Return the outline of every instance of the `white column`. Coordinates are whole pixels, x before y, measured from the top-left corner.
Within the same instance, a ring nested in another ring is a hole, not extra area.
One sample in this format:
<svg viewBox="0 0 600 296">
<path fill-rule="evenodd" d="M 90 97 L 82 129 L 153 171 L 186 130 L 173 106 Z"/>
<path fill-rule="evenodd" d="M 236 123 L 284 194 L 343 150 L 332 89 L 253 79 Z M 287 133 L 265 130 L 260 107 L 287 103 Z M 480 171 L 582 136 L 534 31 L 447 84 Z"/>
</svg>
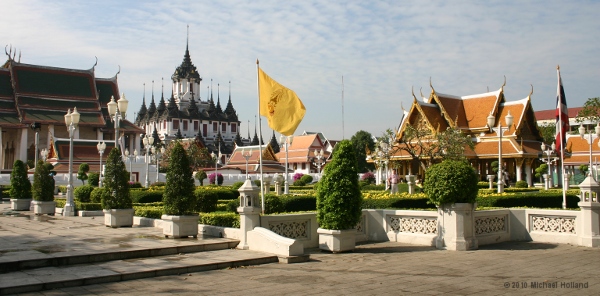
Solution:
<svg viewBox="0 0 600 296">
<path fill-rule="evenodd" d="M 516 159 L 515 161 L 516 165 L 516 181 L 521 181 L 522 179 L 522 172 L 523 160 Z"/>
<path fill-rule="evenodd" d="M 28 131 L 28 127 L 26 127 L 21 129 L 21 137 L 19 146 L 16 151 L 19 151 L 18 156 L 19 154 L 18 159 L 19 159 L 26 163 L 27 161 L 27 150 L 28 148 L 27 143 Z"/>
<path fill-rule="evenodd" d="M 527 160 L 526 159 L 525 164 L 526 180 L 528 184 L 528 187 L 532 187 L 533 186 L 532 175 L 532 168 L 531 166 L 532 162 L 531 160 Z"/>
</svg>

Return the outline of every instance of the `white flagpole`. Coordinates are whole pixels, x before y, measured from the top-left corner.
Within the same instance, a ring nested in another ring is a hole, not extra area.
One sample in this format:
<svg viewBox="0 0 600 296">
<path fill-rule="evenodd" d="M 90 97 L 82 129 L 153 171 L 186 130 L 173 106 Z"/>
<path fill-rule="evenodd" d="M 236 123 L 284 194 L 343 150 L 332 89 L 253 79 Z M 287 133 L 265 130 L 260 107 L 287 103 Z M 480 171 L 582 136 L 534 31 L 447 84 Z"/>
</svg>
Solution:
<svg viewBox="0 0 600 296">
<path fill-rule="evenodd" d="M 262 214 L 264 215 L 265 211 L 264 188 L 263 176 L 262 155 L 262 142 L 261 144 L 262 137 L 261 126 L 260 103 L 260 86 L 259 79 L 260 81 L 259 74 L 259 61 L 258 58 L 256 62 L 257 66 L 257 80 L 258 102 L 258 106 L 259 128 L 259 164 L 260 176 L 261 186 L 260 184 L 261 192 L 261 200 Z"/>
<path fill-rule="evenodd" d="M 557 93 L 559 100 L 559 117 L 560 131 L 559 129 L 560 136 L 561 154 L 560 152 L 561 158 L 561 170 L 563 174 L 563 187 L 562 185 L 563 197 L 562 208 L 565 209 L 567 208 L 566 197 L 566 188 L 568 185 L 568 181 L 566 172 L 564 166 L 564 154 L 566 150 L 564 146 L 566 146 L 566 140 L 562 139 L 565 135 L 565 132 L 563 131 L 564 125 L 562 121 L 563 105 L 563 99 L 561 89 L 561 85 L 560 68 L 557 64 L 558 86 Z M 568 115 L 568 109 L 567 112 Z"/>
</svg>

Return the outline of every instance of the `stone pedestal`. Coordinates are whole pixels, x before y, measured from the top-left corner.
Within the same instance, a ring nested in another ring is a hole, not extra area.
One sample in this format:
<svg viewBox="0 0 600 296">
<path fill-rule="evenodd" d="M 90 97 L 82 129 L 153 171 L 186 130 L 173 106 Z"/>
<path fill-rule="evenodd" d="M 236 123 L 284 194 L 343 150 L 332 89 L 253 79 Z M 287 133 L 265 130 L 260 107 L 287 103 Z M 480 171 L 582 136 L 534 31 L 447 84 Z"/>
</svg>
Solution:
<svg viewBox="0 0 600 296">
<path fill-rule="evenodd" d="M 579 186 L 580 188 L 580 201 L 578 205 L 581 209 L 581 232 L 578 236 L 580 245 L 588 247 L 600 247 L 600 186 L 590 174 Z"/>
<path fill-rule="evenodd" d="M 103 210 L 104 214 L 104 222 L 105 226 L 114 228 L 123 227 L 132 227 L 133 223 L 134 209 L 111 209 L 107 210 Z"/>
<path fill-rule="evenodd" d="M 56 206 L 54 201 L 37 201 L 35 200 L 31 202 L 31 204 L 33 208 L 34 214 L 39 215 L 48 214 L 53 215 L 55 214 Z"/>
<path fill-rule="evenodd" d="M 415 192 L 415 182 L 416 176 L 414 175 L 408 175 L 404 176 L 406 177 L 408 188 L 408 193 L 410 194 L 414 194 Z"/>
<path fill-rule="evenodd" d="M 248 238 L 248 232 L 252 231 L 255 227 L 260 226 L 260 214 L 262 210 L 259 198 L 260 189 L 250 180 L 246 180 L 242 186 L 238 190 L 240 193 L 240 206 L 236 209 L 240 215 L 240 227 L 242 234 L 237 248 L 242 249 L 249 249 Z"/>
<path fill-rule="evenodd" d="M 493 189 L 493 181 L 495 177 L 495 175 L 487 175 L 487 178 L 489 182 L 489 189 Z"/>
<path fill-rule="evenodd" d="M 436 248 L 443 249 L 461 251 L 472 250 L 478 248 L 478 242 L 475 236 L 474 223 L 474 210 L 476 206 L 475 204 L 465 203 L 456 203 L 454 204 L 446 204 L 438 207 L 438 236 L 436 239 Z"/>
<path fill-rule="evenodd" d="M 549 188 L 549 178 L 548 174 L 543 174 L 544 184 L 545 191 L 546 190 L 550 189 Z"/>
<path fill-rule="evenodd" d="M 273 178 L 274 183 L 275 187 L 275 191 L 276 195 L 282 195 L 284 191 L 284 179 L 282 175 L 276 174 L 275 174 Z"/>
<path fill-rule="evenodd" d="M 30 206 L 32 199 L 10 199 L 11 205 L 11 209 L 17 211 L 25 211 L 30 210 Z"/>
<path fill-rule="evenodd" d="M 322 250 L 330 251 L 334 253 L 350 251 L 355 249 L 356 237 L 357 233 L 356 229 L 342 230 L 333 230 L 318 228 L 317 232 L 319 235 L 319 248 Z"/>
</svg>

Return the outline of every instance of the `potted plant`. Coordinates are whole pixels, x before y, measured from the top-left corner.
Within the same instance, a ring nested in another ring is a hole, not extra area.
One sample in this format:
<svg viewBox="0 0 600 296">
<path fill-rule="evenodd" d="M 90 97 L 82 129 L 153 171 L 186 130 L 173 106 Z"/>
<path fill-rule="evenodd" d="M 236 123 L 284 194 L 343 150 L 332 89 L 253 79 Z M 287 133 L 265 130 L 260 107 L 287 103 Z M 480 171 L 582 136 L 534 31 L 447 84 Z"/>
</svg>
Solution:
<svg viewBox="0 0 600 296">
<path fill-rule="evenodd" d="M 163 197 L 164 214 L 160 218 L 164 221 L 163 228 L 163 233 L 166 237 L 179 238 L 191 236 L 197 239 L 199 216 L 192 211 L 195 208 L 196 198 L 194 194 L 195 189 L 192 169 L 190 165 L 189 159 L 182 145 L 177 141 L 173 147 L 169 164 L 167 169 L 165 191 Z"/>
<path fill-rule="evenodd" d="M 360 222 L 362 213 L 361 207 L 362 199 L 362 194 L 360 190 L 358 176 L 358 165 L 356 155 L 350 140 L 342 140 L 336 147 L 333 153 L 332 160 L 325 168 L 324 175 L 317 185 L 316 193 L 317 203 L 317 219 L 320 228 L 317 231 L 319 235 L 319 248 L 333 252 L 340 252 L 353 250 L 355 248 L 356 236 L 356 225 Z"/>
<path fill-rule="evenodd" d="M 475 237 L 474 224 L 474 218 L 473 214 L 476 207 L 475 202 L 478 190 L 477 186 L 478 180 L 476 172 L 466 161 L 456 160 L 446 160 L 441 163 L 435 164 L 426 171 L 423 191 L 429 199 L 429 202 L 435 204 L 438 209 L 438 236 L 436 240 L 436 246 L 438 249 L 461 250 L 469 250 L 478 248 L 478 243 Z"/>
<path fill-rule="evenodd" d="M 134 209 L 132 207 L 132 202 L 129 189 L 129 175 L 122 160 L 119 148 L 115 148 L 110 151 L 106 164 L 104 182 L 101 194 L 101 204 L 104 211 L 105 223 L 106 226 L 115 228 L 122 227 L 131 227 L 133 224 Z"/>
<path fill-rule="evenodd" d="M 41 160 L 39 160 L 35 168 L 34 179 L 32 189 L 32 195 L 33 199 L 32 203 L 34 214 L 38 215 L 45 214 L 55 214 L 54 189 L 54 180 L 48 166 Z"/>
<path fill-rule="evenodd" d="M 32 198 L 31 183 L 28 178 L 26 166 L 24 162 L 20 160 L 16 160 L 13 165 L 13 170 L 12 170 L 10 179 L 11 187 L 9 192 L 11 199 L 10 198 L 12 210 L 21 211 L 25 210 L 29 210 Z"/>
</svg>

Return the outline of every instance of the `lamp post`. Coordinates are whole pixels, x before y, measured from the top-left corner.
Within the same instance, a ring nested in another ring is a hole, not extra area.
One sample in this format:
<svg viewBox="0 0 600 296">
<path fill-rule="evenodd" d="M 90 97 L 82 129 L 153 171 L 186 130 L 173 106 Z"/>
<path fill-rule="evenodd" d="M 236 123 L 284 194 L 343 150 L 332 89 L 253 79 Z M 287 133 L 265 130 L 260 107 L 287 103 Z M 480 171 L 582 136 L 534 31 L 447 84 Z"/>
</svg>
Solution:
<svg viewBox="0 0 600 296">
<path fill-rule="evenodd" d="M 588 141 L 590 148 L 589 156 L 590 158 L 589 165 L 588 174 L 593 177 L 592 170 L 592 146 L 593 142 L 592 133 L 589 133 L 589 139 L 586 140 Z M 582 139 L 585 139 L 585 135 L 586 131 L 585 127 L 581 124 L 578 130 L 580 135 Z M 599 122 L 595 128 L 595 131 L 596 137 L 600 137 L 600 124 Z M 599 147 L 600 147 L 600 142 L 598 143 Z"/>
<path fill-rule="evenodd" d="M 219 150 L 218 154 L 216 154 L 215 155 L 214 150 L 211 154 L 212 159 L 215 161 L 215 171 L 214 175 L 215 179 L 215 185 L 218 185 L 218 164 L 220 161 L 221 154 Z M 220 149 L 220 146 L 219 147 Z"/>
<path fill-rule="evenodd" d="M 156 182 L 159 182 L 159 167 L 160 157 L 165 153 L 165 149 L 166 148 L 162 147 L 159 149 L 154 148 L 156 147 L 152 147 L 152 153 L 155 155 L 156 159 L 156 168 L 157 166 Z"/>
<path fill-rule="evenodd" d="M 284 190 L 284 194 L 289 194 L 288 169 L 289 166 L 288 161 L 288 154 L 289 146 L 292 144 L 293 140 L 293 135 L 289 136 L 287 136 L 281 135 L 280 140 L 280 145 L 285 147 L 286 160 L 285 161 L 285 173 Z"/>
<path fill-rule="evenodd" d="M 503 128 L 500 121 L 497 128 L 493 128 L 495 121 L 495 117 L 491 113 L 487 118 L 487 124 L 491 131 L 495 131 L 498 137 L 498 143 L 499 151 L 498 160 L 499 164 L 498 173 L 498 193 L 503 193 L 504 189 L 503 173 L 502 156 L 502 138 L 503 132 L 509 130 L 513 123 L 513 116 L 511 115 L 509 110 L 507 115 L 505 117 L 505 122 L 507 126 Z"/>
<path fill-rule="evenodd" d="M 100 170 L 99 177 L 99 184 L 98 182 L 99 188 L 102 188 L 103 173 L 102 160 L 102 156 L 106 148 L 106 144 L 103 140 L 102 142 L 98 142 L 97 147 L 98 151 L 100 155 L 100 160 L 99 165 L 100 163 L 99 170 Z"/>
<path fill-rule="evenodd" d="M 246 179 L 249 179 L 248 168 L 248 164 L 249 160 L 252 155 L 252 151 L 250 148 L 250 150 L 246 155 L 245 150 L 244 148 L 243 148 L 241 153 L 244 158 L 246 162 Z"/>
<path fill-rule="evenodd" d="M 129 165 L 130 181 L 132 182 L 136 181 L 133 179 L 132 166 L 133 159 L 137 157 L 137 150 L 134 150 L 134 154 L 133 152 L 132 156 L 127 148 L 125 151 L 125 154 L 128 159 L 130 164 Z"/>
<path fill-rule="evenodd" d="M 550 186 L 551 188 L 550 180 L 552 180 L 551 161 L 550 157 L 553 153 L 556 148 L 556 146 L 553 142 L 551 146 L 544 145 L 546 144 L 542 142 L 541 147 L 542 152 L 547 155 L 548 173 L 548 178 L 545 183 L 545 189 L 548 190 Z"/>
<path fill-rule="evenodd" d="M 117 146 L 119 135 L 119 123 L 123 118 L 124 120 L 128 105 L 128 101 L 125 97 L 124 93 L 122 93 L 120 98 L 116 103 L 113 96 L 111 96 L 111 101 L 107 105 L 108 109 L 111 119 L 114 123 L 115 133 L 115 148 L 119 146 Z M 123 153 L 122 149 L 119 150 Z"/>
<path fill-rule="evenodd" d="M 64 207 L 63 216 L 74 216 L 74 209 L 73 182 L 72 173 L 73 175 L 73 138 L 78 124 L 80 119 L 80 115 L 75 107 L 71 114 L 70 108 L 65 116 L 64 115 L 66 125 L 69 133 L 70 144 L 69 149 L 69 171 L 68 175 L 67 196 L 67 200 Z"/>
<path fill-rule="evenodd" d="M 143 139 L 143 143 L 146 149 L 146 170 L 145 183 L 145 187 L 148 188 L 149 186 L 149 164 L 151 160 L 149 156 L 150 154 L 150 149 L 152 146 L 154 142 L 154 138 L 148 134 Z"/>
<path fill-rule="evenodd" d="M 38 154 L 39 148 L 38 150 L 39 142 L 39 133 L 41 129 L 41 123 L 35 122 L 33 122 L 30 126 L 33 131 L 34 129 L 35 133 L 35 147 L 34 166 L 37 166 L 38 158 Z"/>
<path fill-rule="evenodd" d="M 314 150 L 315 157 L 313 161 L 313 165 L 317 166 L 319 175 L 321 174 L 321 169 L 325 162 L 323 149 L 319 149 L 321 150 Z"/>
</svg>

